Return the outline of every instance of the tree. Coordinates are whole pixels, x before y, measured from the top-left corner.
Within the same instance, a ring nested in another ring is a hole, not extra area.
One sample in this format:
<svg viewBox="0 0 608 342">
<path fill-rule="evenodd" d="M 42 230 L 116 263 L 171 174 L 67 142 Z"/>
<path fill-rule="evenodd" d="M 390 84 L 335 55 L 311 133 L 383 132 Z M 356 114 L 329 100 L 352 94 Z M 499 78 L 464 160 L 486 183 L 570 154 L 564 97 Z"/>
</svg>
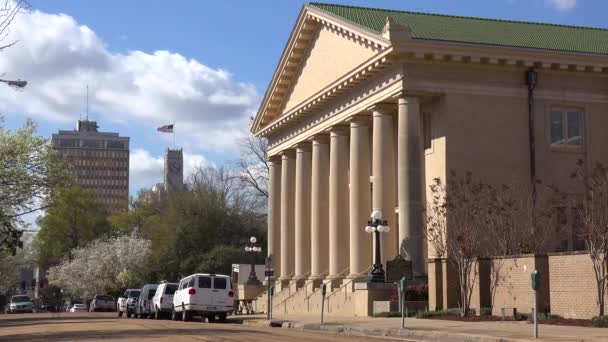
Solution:
<svg viewBox="0 0 608 342">
<path fill-rule="evenodd" d="M 448 260 L 457 270 L 459 278 L 459 303 L 462 316 L 466 316 L 470 310 L 470 304 L 473 287 L 478 275 L 476 264 L 479 258 L 488 255 L 489 242 L 486 225 L 490 214 L 486 205 L 493 195 L 494 189 L 488 185 L 473 179 L 472 173 L 468 172 L 460 179 L 453 171 L 446 186 L 438 177 L 430 187 L 432 194 L 432 200 L 428 207 L 427 214 L 427 233 L 429 241 L 437 256 L 441 257 L 445 256 Z"/>
<path fill-rule="evenodd" d="M 268 188 L 269 170 L 267 150 L 268 150 L 268 144 L 266 139 L 249 134 L 245 137 L 241 139 L 240 144 L 241 151 L 238 165 L 241 181 L 250 194 L 256 199 L 256 203 L 261 211 L 266 205 L 268 197 Z"/>
<path fill-rule="evenodd" d="M 6 251 L 0 251 L 0 294 L 8 293 L 16 288 L 17 285 L 20 278 L 20 269 L 32 267 L 34 260 L 34 253 L 31 236 L 25 235 L 23 248 L 19 249 L 14 256 Z"/>
<path fill-rule="evenodd" d="M 5 0 L 3 4 L 0 4 L 0 51 L 4 50 L 16 44 L 18 41 L 11 41 L 7 43 L 4 42 L 8 35 L 10 26 L 18 15 L 18 14 L 29 11 L 29 5 L 27 1 L 23 0 Z M 0 79 L 0 82 L 4 83 L 13 88 L 18 89 L 24 88 L 27 84 L 27 82 L 22 80 L 12 80 Z M 0 77 L 4 76 L 3 73 Z"/>
<path fill-rule="evenodd" d="M 583 161 L 579 159 L 577 171 L 572 176 L 581 181 L 584 188 L 584 193 L 581 200 L 574 199 L 573 204 L 577 209 L 580 220 L 580 224 L 578 228 L 578 236 L 584 240 L 591 259 L 596 281 L 596 300 L 599 316 L 605 316 L 605 296 L 608 289 L 608 168 L 601 163 L 597 163 L 590 172 L 586 174 Z"/>
<path fill-rule="evenodd" d="M 60 264 L 49 269 L 48 276 L 50 284 L 61 288 L 73 297 L 82 298 L 91 298 L 98 293 L 108 293 L 115 292 L 128 287 L 139 287 L 150 280 L 147 273 L 147 266 L 150 255 L 150 241 L 137 237 L 136 233 L 129 235 L 97 239 L 85 247 L 75 249 L 72 253 L 72 258 L 65 258 Z"/>
<path fill-rule="evenodd" d="M 106 219 L 105 214 L 96 202 L 92 191 L 76 187 L 72 187 L 59 190 L 45 216 L 39 218 L 38 223 L 41 228 L 38 235 L 40 265 L 53 265 L 65 256 L 71 257 L 72 250 L 78 247 L 82 247 L 95 239 L 110 233 L 111 229 Z"/>
<path fill-rule="evenodd" d="M 4 128 L 4 120 L 0 115 L 0 187 L 3 191 L 0 191 L 0 250 L 8 251 L 14 254 L 17 248 L 22 246 L 20 239 L 23 231 L 17 227 L 26 225 L 22 219 L 24 215 L 46 208 L 53 193 L 53 189 L 69 184 L 71 179 L 67 168 L 45 138 L 36 135 L 37 126 L 33 121 L 27 120 L 22 128 L 12 132 Z M 0 34 L 3 28 L 0 23 Z"/>
</svg>

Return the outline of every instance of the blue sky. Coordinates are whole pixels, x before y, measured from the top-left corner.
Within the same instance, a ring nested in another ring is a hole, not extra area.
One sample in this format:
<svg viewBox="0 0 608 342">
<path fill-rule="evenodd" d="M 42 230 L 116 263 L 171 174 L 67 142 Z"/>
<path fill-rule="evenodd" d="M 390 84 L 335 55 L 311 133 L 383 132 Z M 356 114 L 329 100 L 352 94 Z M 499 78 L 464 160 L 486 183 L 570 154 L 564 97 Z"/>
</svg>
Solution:
<svg viewBox="0 0 608 342">
<path fill-rule="evenodd" d="M 248 116 L 254 115 L 302 5 L 307 2 L 298 0 L 220 1 L 119 1 L 31 0 L 32 12 L 17 19 L 9 38 L 19 39 L 18 45 L 4 52 L 0 65 L 7 78 L 24 78 L 31 82 L 22 93 L 0 88 L 0 109 L 5 116 L 7 126 L 13 128 L 21 124 L 25 115 L 33 118 L 40 123 L 40 133 L 46 136 L 59 129 L 72 129 L 85 107 L 85 85 L 90 84 L 91 118 L 97 120 L 104 131 L 116 131 L 131 137 L 132 162 L 131 169 L 131 193 L 160 181 L 163 150 L 172 143 L 171 135 L 156 133 L 154 127 L 176 121 L 177 145 L 183 146 L 186 154 L 186 171 L 192 170 L 196 165 L 218 165 L 238 159 L 237 140 L 247 129 Z M 457 15 L 520 20 L 607 28 L 608 1 L 602 0 L 415 0 L 335 1 L 337 3 Z"/>
</svg>

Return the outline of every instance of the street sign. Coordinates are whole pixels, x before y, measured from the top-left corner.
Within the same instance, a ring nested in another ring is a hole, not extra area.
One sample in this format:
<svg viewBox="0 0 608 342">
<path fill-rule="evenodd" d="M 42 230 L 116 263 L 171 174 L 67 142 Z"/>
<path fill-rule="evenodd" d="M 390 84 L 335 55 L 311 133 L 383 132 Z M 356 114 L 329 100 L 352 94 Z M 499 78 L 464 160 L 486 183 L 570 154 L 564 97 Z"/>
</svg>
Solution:
<svg viewBox="0 0 608 342">
<path fill-rule="evenodd" d="M 272 270 L 268 270 L 266 271 L 265 272 L 265 277 L 273 277 L 274 275 L 274 271 Z"/>
</svg>

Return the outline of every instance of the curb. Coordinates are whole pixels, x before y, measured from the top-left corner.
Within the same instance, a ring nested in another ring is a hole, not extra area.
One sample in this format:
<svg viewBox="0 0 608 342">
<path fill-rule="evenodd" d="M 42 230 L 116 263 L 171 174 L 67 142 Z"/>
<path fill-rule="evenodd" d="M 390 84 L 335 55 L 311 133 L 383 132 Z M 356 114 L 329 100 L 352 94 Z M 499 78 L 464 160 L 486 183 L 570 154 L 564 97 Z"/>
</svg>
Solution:
<svg viewBox="0 0 608 342">
<path fill-rule="evenodd" d="M 339 335 L 352 336 L 384 337 L 431 342 L 530 342 L 536 340 L 530 339 L 524 339 L 471 334 L 451 333 L 436 331 L 430 331 L 390 328 L 382 328 L 378 329 L 367 327 L 336 325 L 304 324 L 299 322 L 278 320 L 274 321 L 265 320 L 261 321 L 251 322 L 253 324 L 276 328 L 295 329 L 303 331 L 331 333 Z"/>
</svg>

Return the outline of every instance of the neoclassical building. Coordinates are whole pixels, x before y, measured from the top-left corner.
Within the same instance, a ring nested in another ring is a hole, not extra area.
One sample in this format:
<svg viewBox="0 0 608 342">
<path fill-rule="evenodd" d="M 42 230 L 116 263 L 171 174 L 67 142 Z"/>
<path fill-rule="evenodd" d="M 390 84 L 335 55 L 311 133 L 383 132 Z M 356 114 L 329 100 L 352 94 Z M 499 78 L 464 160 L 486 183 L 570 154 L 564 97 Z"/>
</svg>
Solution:
<svg viewBox="0 0 608 342">
<path fill-rule="evenodd" d="M 414 275 L 427 275 L 427 251 L 425 239 L 423 210 L 429 191 L 428 186 L 434 178 L 448 179 L 451 170 L 461 172 L 469 170 L 491 182 L 529 184 L 534 177 L 559 182 L 568 177 L 577 159 L 582 157 L 589 163 L 608 159 L 608 30 L 418 13 L 315 3 L 310 3 L 302 8 L 252 126 L 252 132 L 269 140 L 268 254 L 272 257 L 275 274 L 284 286 L 313 279 L 349 279 L 367 273 L 372 263 L 372 236 L 364 231 L 372 209 L 380 209 L 391 228 L 390 232 L 382 234 L 382 257 L 385 262 L 400 253 L 412 262 Z M 566 248 L 572 244 L 572 237 L 564 236 Z"/>
</svg>

